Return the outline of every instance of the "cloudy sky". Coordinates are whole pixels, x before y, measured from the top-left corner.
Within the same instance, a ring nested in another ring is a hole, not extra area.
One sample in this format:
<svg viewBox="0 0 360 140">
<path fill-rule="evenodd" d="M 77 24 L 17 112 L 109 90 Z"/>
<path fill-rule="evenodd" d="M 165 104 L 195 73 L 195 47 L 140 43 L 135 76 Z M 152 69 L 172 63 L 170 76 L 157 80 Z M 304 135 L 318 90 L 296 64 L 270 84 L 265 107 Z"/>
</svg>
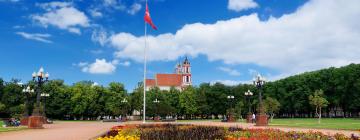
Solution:
<svg viewBox="0 0 360 140">
<path fill-rule="evenodd" d="M 148 30 L 149 58 L 148 77 L 152 78 L 155 73 L 171 73 L 176 63 L 182 61 L 188 55 L 192 66 L 193 80 L 194 84 L 219 81 L 229 85 L 250 81 L 255 74 L 260 73 L 269 79 L 273 80 L 304 72 L 333 66 L 337 67 L 360 62 L 360 2 L 355 0 L 188 0 L 149 0 L 149 6 L 152 19 L 157 26 L 158 31 Z M 52 79 L 63 79 L 69 84 L 82 80 L 90 80 L 106 86 L 111 81 L 123 82 L 128 90 L 132 90 L 142 78 L 143 53 L 144 41 L 144 20 L 145 0 L 84 0 L 56 1 L 0 0 L 0 60 L 0 77 L 6 80 L 13 78 L 19 78 L 24 82 L 31 79 L 31 72 L 38 70 L 41 65 L 50 73 Z"/>
</svg>

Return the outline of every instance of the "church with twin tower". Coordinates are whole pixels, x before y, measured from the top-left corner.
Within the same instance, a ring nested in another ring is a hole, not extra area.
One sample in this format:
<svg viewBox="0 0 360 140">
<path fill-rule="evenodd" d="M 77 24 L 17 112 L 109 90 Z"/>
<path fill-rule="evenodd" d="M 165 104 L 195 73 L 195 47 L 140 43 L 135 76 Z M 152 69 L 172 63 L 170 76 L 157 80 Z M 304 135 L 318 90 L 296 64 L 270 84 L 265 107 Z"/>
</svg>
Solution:
<svg viewBox="0 0 360 140">
<path fill-rule="evenodd" d="M 170 74 L 167 74 L 159 73 L 154 76 L 154 79 L 146 79 L 146 90 L 149 90 L 150 88 L 157 87 L 161 90 L 170 90 L 171 87 L 173 87 L 181 91 L 182 90 L 186 87 L 192 85 L 191 68 L 190 63 L 187 56 L 183 62 L 184 63 L 180 63 L 176 64 L 174 72 Z"/>
</svg>

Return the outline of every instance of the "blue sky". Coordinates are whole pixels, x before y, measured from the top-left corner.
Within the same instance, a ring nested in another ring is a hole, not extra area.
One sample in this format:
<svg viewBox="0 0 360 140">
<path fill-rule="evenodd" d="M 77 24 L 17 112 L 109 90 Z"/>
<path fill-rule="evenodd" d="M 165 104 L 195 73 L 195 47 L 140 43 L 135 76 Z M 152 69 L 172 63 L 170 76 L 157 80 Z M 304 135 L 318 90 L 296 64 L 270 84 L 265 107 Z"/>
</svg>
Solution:
<svg viewBox="0 0 360 140">
<path fill-rule="evenodd" d="M 148 77 L 152 78 L 155 73 L 172 73 L 175 64 L 188 56 L 192 66 L 193 81 L 195 85 L 204 82 L 212 82 L 219 81 L 230 85 L 250 81 L 255 73 L 260 73 L 269 79 L 274 80 L 291 75 L 333 66 L 337 67 L 360 62 L 359 48 L 360 24 L 359 18 L 360 13 L 359 4 L 356 0 L 343 1 L 338 0 L 211 0 L 149 0 L 149 6 L 152 20 L 160 30 L 149 30 L 149 54 Z M 0 40 L 1 44 L 0 59 L 0 77 L 6 80 L 13 78 L 19 78 L 24 82 L 31 79 L 31 73 L 38 70 L 41 65 L 50 73 L 52 79 L 63 79 L 68 84 L 83 80 L 91 80 L 100 84 L 105 85 L 113 81 L 125 83 L 127 89 L 131 91 L 142 78 L 142 61 L 144 25 L 143 17 L 145 4 L 144 0 L 93 0 L 51 1 L 0 0 Z"/>
</svg>

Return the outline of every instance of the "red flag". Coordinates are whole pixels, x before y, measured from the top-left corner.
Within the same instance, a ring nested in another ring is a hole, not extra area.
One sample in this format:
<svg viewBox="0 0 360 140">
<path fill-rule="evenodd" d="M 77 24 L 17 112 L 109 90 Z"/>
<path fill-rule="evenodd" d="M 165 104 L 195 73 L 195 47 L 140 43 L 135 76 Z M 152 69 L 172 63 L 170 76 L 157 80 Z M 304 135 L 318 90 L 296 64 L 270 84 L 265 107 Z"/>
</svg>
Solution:
<svg viewBox="0 0 360 140">
<path fill-rule="evenodd" d="M 153 23 L 151 19 L 148 7 L 147 2 L 146 4 L 146 9 L 144 18 L 145 22 L 147 22 L 153 29 L 157 30 L 157 28 Z"/>
</svg>

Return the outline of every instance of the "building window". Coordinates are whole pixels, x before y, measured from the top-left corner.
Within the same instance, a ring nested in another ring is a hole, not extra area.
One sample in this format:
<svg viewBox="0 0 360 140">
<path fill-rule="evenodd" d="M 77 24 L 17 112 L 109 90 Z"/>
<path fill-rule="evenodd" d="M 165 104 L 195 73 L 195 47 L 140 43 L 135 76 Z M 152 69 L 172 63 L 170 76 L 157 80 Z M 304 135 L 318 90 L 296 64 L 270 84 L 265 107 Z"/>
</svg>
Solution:
<svg viewBox="0 0 360 140">
<path fill-rule="evenodd" d="M 186 76 L 186 82 L 189 82 L 189 76 Z"/>
</svg>

